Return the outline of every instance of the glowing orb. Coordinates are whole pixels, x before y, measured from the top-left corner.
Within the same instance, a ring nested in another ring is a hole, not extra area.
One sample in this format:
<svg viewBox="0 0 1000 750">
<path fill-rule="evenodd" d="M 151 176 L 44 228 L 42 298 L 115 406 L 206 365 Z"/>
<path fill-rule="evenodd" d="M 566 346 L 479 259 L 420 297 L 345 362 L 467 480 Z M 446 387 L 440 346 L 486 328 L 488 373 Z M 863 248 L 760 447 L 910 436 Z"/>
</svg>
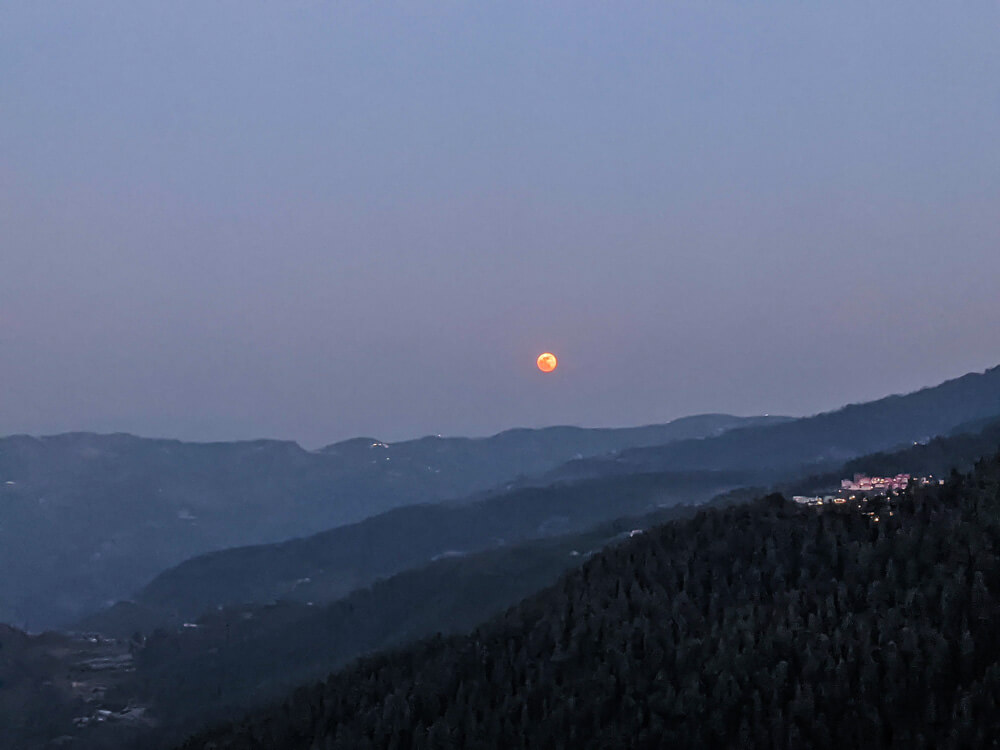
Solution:
<svg viewBox="0 0 1000 750">
<path fill-rule="evenodd" d="M 548 351 L 539 355 L 536 362 L 538 369 L 546 373 L 554 371 L 558 364 L 556 356 Z"/>
</svg>

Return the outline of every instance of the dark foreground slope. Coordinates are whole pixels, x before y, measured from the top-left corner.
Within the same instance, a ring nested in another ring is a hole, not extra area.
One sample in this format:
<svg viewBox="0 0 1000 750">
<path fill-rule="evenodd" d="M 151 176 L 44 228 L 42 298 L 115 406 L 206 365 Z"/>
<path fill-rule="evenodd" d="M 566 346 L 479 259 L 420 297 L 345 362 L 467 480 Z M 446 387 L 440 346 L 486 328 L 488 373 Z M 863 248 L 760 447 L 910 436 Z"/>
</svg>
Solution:
<svg viewBox="0 0 1000 750">
<path fill-rule="evenodd" d="M 557 427 L 539 430 L 513 430 L 482 439 L 432 437 L 390 444 L 363 437 L 310 452 L 291 442 L 270 440 L 212 443 L 146 439 L 128 435 L 65 434 L 40 438 L 21 436 L 0 438 L 0 585 L 0 620 L 36 629 L 59 625 L 131 593 L 167 567 L 213 549 L 277 541 L 329 529 L 406 504 L 462 497 L 509 482 L 522 475 L 547 471 L 576 456 L 592 456 L 629 447 L 718 434 L 737 425 L 763 423 L 771 419 L 702 415 L 645 427 L 622 429 L 588 429 Z"/>
<path fill-rule="evenodd" d="M 0 659 L 0 726 L 6 727 L 7 746 L 30 750 L 58 737 L 83 750 L 157 749 L 170 746 L 200 724 L 240 717 L 251 709 L 281 698 L 295 687 L 320 678 L 354 658 L 432 634 L 465 632 L 535 591 L 552 584 L 561 573 L 580 564 L 609 543 L 622 542 L 636 531 L 696 513 L 696 508 L 676 507 L 599 526 L 584 533 L 506 546 L 476 554 L 450 556 L 388 578 L 332 604 L 315 607 L 293 601 L 210 610 L 196 620 L 197 626 L 156 631 L 149 639 L 94 640 L 56 636 L 17 639 Z M 949 436 L 893 454 L 864 458 L 872 473 L 886 473 L 885 465 L 919 475 L 946 472 L 949 466 L 973 467 L 975 457 L 1000 445 L 1000 427 L 986 424 L 982 433 Z M 792 493 L 814 494 L 829 481 L 838 486 L 841 472 L 814 480 L 821 484 L 790 487 Z M 748 489 L 717 498 L 716 505 L 745 502 L 754 496 Z M 655 488 L 657 477 L 619 478 L 620 490 L 632 480 Z M 35 654 L 34 667 L 18 656 L 20 641 L 31 646 L 24 654 Z M 98 657 L 116 671 L 86 669 Z M 11 645 L 0 636 L 0 651 Z"/>
<path fill-rule="evenodd" d="M 865 508 L 798 509 L 778 495 L 667 525 L 597 556 L 556 584 L 464 637 L 434 639 L 400 651 L 367 659 L 313 687 L 300 689 L 282 705 L 189 740 L 184 748 L 592 748 L 727 747 L 832 748 L 948 748 L 993 746 L 1000 727 L 1000 521 L 1000 458 L 981 463 L 974 474 Z"/>
<path fill-rule="evenodd" d="M 695 514 L 696 508 L 676 507 L 645 516 L 623 519 L 583 533 L 509 546 L 476 554 L 450 557 L 399 574 L 329 605 L 311 607 L 289 601 L 267 606 L 254 605 L 209 612 L 198 620 L 198 627 L 156 632 L 137 653 L 136 670 L 127 698 L 147 706 L 163 726 L 175 731 L 212 717 L 240 716 L 250 707 L 281 696 L 291 688 L 322 677 L 355 657 L 433 634 L 465 632 L 528 595 L 554 582 L 559 574 L 582 563 L 592 553 L 636 531 Z M 822 484 L 801 484 L 794 492 L 817 493 L 827 481 L 838 487 L 840 479 L 854 471 L 947 475 L 954 466 L 970 471 L 977 457 L 992 452 L 1000 443 L 1000 422 L 963 426 L 983 431 L 944 437 L 891 454 L 878 454 L 855 461 L 833 475 L 814 479 Z M 749 490 L 717 498 L 718 505 L 749 500 Z M 621 477 L 618 483 L 640 480 L 655 482 L 655 477 Z"/>
<path fill-rule="evenodd" d="M 621 519 L 582 533 L 508 546 L 480 553 L 446 558 L 396 575 L 329 605 L 312 607 L 287 601 L 268 606 L 254 605 L 210 612 L 198 620 L 198 627 L 157 632 L 137 653 L 137 682 L 149 687 L 142 697 L 165 723 L 176 727 L 191 717 L 238 711 L 275 694 L 282 687 L 296 686 L 323 676 L 357 656 L 431 634 L 466 632 L 492 615 L 554 582 L 560 573 L 576 566 L 609 544 L 666 522 L 695 515 L 697 507 L 679 506 L 643 516 Z M 1000 443 L 1000 422 L 970 425 L 983 431 L 944 437 L 891 454 L 878 454 L 855 461 L 828 479 L 835 485 L 854 470 L 878 474 L 899 473 L 948 475 L 953 467 L 971 471 L 978 457 L 993 452 Z M 746 489 L 716 498 L 712 504 L 720 507 L 749 499 L 755 495 Z M 824 485 L 803 484 L 796 490 L 815 495 Z M 649 482 L 655 477 L 635 477 Z"/>
</svg>

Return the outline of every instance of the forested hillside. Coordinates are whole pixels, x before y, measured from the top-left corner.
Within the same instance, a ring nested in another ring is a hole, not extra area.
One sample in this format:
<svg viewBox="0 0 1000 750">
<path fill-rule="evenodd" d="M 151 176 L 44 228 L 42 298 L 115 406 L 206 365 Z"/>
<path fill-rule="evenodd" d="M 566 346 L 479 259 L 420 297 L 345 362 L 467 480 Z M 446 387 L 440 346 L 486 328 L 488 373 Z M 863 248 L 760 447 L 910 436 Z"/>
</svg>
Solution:
<svg viewBox="0 0 1000 750">
<path fill-rule="evenodd" d="M 655 748 L 760 747 L 793 748 L 952 748 L 993 746 L 1000 730 L 1000 547 L 1000 458 L 990 458 L 972 474 L 865 507 L 798 508 L 776 495 L 668 524 L 599 555 L 551 587 L 464 637 L 439 638 L 365 660 L 313 687 L 300 689 L 280 706 L 190 740 L 184 748 Z"/>
</svg>

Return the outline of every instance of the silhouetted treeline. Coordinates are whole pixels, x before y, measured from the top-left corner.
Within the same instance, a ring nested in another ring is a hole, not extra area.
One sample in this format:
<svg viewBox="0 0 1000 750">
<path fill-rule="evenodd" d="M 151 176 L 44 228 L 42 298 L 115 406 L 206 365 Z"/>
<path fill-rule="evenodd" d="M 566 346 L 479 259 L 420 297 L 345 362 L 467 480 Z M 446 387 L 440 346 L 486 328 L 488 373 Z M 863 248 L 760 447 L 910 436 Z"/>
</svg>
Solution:
<svg viewBox="0 0 1000 750">
<path fill-rule="evenodd" d="M 402 650 L 366 659 L 314 686 L 300 689 L 280 706 L 190 740 L 185 748 L 758 748 L 951 748 L 996 746 L 1000 728 L 1000 606 L 1000 458 L 981 463 L 973 474 L 864 508 L 799 509 L 776 495 L 669 524 L 599 555 L 546 590 L 466 636 L 428 640 Z"/>
</svg>

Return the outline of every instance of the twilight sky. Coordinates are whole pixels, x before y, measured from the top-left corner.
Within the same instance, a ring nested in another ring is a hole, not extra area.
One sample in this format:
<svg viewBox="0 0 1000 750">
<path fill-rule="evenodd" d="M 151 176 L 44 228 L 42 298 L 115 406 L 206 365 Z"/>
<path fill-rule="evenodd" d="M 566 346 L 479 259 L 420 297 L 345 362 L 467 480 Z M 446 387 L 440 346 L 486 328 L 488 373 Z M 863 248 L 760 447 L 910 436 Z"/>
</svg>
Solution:
<svg viewBox="0 0 1000 750">
<path fill-rule="evenodd" d="M 198 439 L 289 437 L 311 447 L 361 433 L 392 440 L 432 433 L 487 434 L 510 426 L 639 424 L 705 411 L 803 414 L 918 387 L 1000 363 L 1000 5 L 996 2 L 609 1 L 397 2 L 8 0 L 0 6 L 0 434 L 85 429 Z M 533 361 L 546 348 L 561 358 L 558 372 L 541 376 Z"/>
</svg>

